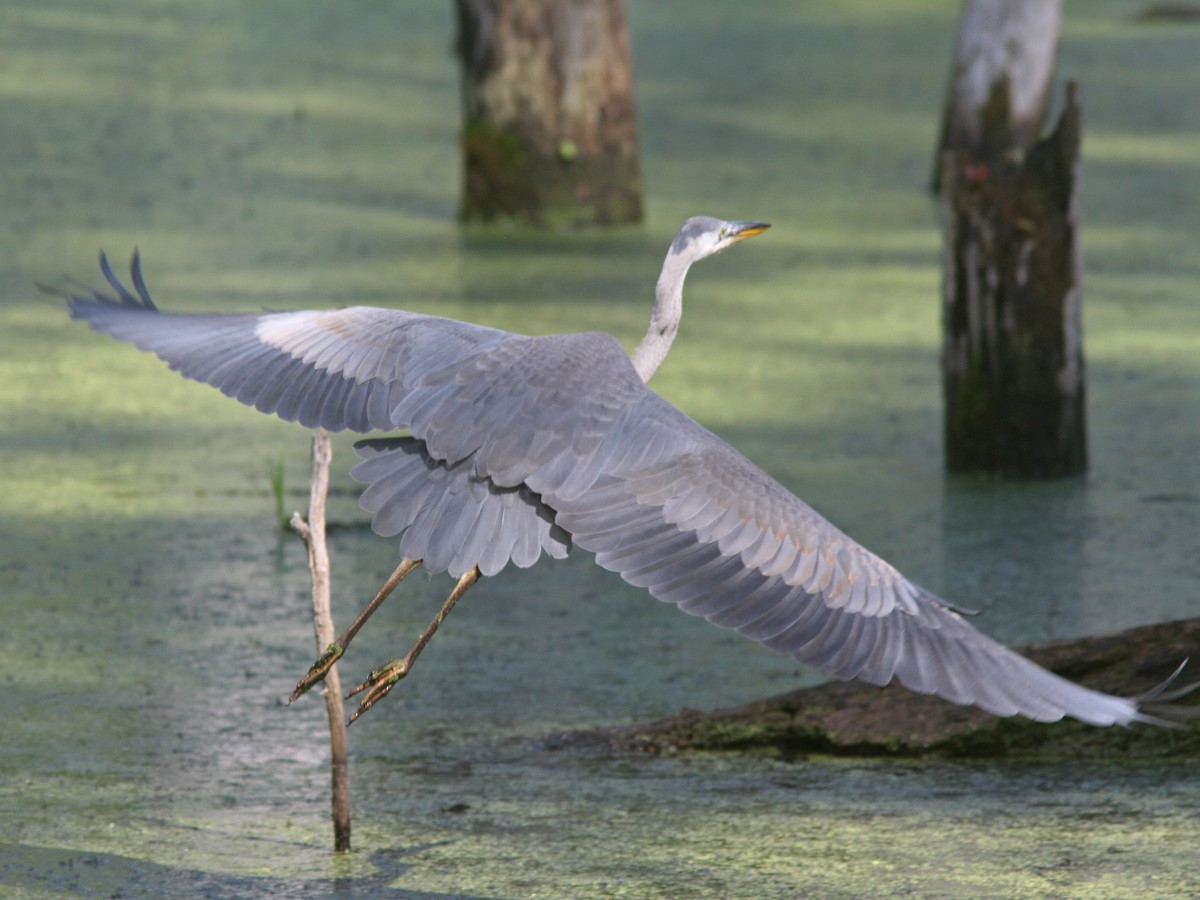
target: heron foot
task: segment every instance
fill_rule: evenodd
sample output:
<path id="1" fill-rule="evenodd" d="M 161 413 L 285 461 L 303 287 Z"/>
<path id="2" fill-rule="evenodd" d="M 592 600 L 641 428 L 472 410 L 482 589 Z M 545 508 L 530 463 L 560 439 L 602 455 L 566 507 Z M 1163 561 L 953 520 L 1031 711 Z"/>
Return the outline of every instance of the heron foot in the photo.
<path id="1" fill-rule="evenodd" d="M 400 563 L 375 596 L 346 631 L 332 642 L 311 666 L 306 674 L 297 684 L 288 701 L 289 705 L 306 693 L 314 686 L 325 678 L 336 662 L 343 656 L 351 641 L 378 607 L 402 580 L 422 563 L 405 557 Z"/>
<path id="2" fill-rule="evenodd" d="M 301 697 L 317 684 L 324 680 L 329 671 L 333 666 L 343 655 L 345 651 L 343 644 L 338 641 L 333 641 L 311 666 L 305 675 L 298 683 L 288 700 L 289 704 Z"/>
<path id="3" fill-rule="evenodd" d="M 360 701 L 358 709 L 349 717 L 350 724 L 368 710 L 377 702 L 385 697 L 398 682 L 408 675 L 411 668 L 411 661 L 407 658 L 394 660 L 375 670 L 371 671 L 365 681 L 351 689 L 348 696 L 352 697 L 367 690 L 366 696 Z"/>
<path id="4" fill-rule="evenodd" d="M 349 723 L 353 722 L 389 693 L 396 683 L 408 675 L 416 659 L 460 598 L 481 576 L 479 568 L 474 567 L 462 576 L 433 619 L 405 657 L 394 660 L 371 672 L 365 681 L 353 688 L 348 695 L 352 697 L 362 692 L 367 691 L 355 713 L 350 716 Z"/>

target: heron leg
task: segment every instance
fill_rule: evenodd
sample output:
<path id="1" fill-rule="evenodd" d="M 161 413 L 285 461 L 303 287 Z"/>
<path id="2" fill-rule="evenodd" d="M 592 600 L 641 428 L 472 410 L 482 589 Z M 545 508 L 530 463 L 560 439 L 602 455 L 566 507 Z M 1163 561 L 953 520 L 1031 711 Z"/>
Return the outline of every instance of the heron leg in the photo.
<path id="1" fill-rule="evenodd" d="M 410 672 L 415 661 L 460 598 L 482 576 L 478 567 L 474 567 L 462 576 L 435 616 L 409 652 L 402 659 L 394 660 L 370 673 L 365 681 L 351 690 L 348 696 L 354 696 L 364 691 L 368 692 L 360 702 L 358 709 L 349 717 L 350 724 L 390 692 L 393 687 Z"/>
<path id="2" fill-rule="evenodd" d="M 289 699 L 289 704 L 307 692 L 315 685 L 324 679 L 334 664 L 341 658 L 350 642 L 361 628 L 387 597 L 403 579 L 420 565 L 422 561 L 404 558 L 379 590 L 372 600 L 343 634 L 334 640 L 314 663 L 297 685 Z"/>

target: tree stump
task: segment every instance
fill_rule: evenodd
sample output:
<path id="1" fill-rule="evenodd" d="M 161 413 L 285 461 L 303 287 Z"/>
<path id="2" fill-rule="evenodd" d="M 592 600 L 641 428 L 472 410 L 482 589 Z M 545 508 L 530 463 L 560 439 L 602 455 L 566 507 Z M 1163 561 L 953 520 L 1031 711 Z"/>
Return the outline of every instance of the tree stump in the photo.
<path id="1" fill-rule="evenodd" d="M 621 0 L 456 0 L 464 121 L 461 141 L 464 161 L 464 179 L 460 216 L 467 221 L 515 220 L 541 226 L 588 226 L 641 221 L 642 210 L 637 127 L 633 97 L 629 41 Z"/>
<path id="2" fill-rule="evenodd" d="M 1056 48 L 1058 13 L 1054 4 L 1036 0 L 967 3 L 940 151 L 938 181 L 944 237 L 943 284 L 943 374 L 946 469 L 1021 478 L 1049 478 L 1082 473 L 1087 467 L 1081 271 L 1077 214 L 1081 116 L 1076 85 L 1067 85 L 1065 109 L 1051 134 L 1038 138 Z"/>
<path id="3" fill-rule="evenodd" d="M 1053 133 L 1037 142 L 1020 160 L 1006 155 L 982 161 L 950 150 L 943 171 L 942 199 L 946 249 L 943 308 L 943 370 L 946 464 L 949 471 L 993 473 L 1011 477 L 1048 478 L 1085 472 L 1087 465 L 1084 362 L 1082 340 L 1082 297 L 1077 216 L 1080 110 L 1073 84 L 1067 90 L 1067 105 Z"/>

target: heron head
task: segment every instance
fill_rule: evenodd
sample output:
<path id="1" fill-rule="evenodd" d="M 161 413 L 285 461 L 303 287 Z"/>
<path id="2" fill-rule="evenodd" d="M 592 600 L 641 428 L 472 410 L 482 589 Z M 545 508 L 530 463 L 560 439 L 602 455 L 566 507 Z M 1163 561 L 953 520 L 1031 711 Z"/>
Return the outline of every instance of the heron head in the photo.
<path id="1" fill-rule="evenodd" d="M 754 221 L 725 221 L 717 218 L 700 216 L 689 218 L 681 228 L 671 247 L 671 255 L 682 257 L 691 263 L 715 254 L 740 241 L 761 233 L 770 227 L 769 223 Z"/>

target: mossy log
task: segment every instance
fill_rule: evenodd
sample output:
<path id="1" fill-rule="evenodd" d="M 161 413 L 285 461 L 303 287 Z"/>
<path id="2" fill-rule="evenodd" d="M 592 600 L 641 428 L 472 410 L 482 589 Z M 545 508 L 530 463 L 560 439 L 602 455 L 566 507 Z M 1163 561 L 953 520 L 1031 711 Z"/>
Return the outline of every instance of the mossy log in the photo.
<path id="1" fill-rule="evenodd" d="M 954 758 L 1179 759 L 1200 757 L 1200 724 L 1187 724 L 1177 729 L 1149 726 L 1098 728 L 1070 720 L 1046 725 L 1018 717 L 999 718 L 894 685 L 883 688 L 838 681 L 710 713 L 690 711 L 651 723 L 555 735 L 546 741 L 552 749 L 573 746 L 663 754 L 691 751 L 737 751 L 767 753 L 788 757 L 812 754 L 862 757 Z M 1058 641 L 1024 648 L 1023 653 L 1049 670 L 1098 690 L 1126 696 L 1140 695 L 1159 685 L 1185 658 L 1200 656 L 1200 618 L 1137 628 L 1110 635 Z M 1200 699 L 1189 697 L 1180 702 L 1195 705 Z M 1181 683 L 1192 681 L 1185 670 Z"/>

